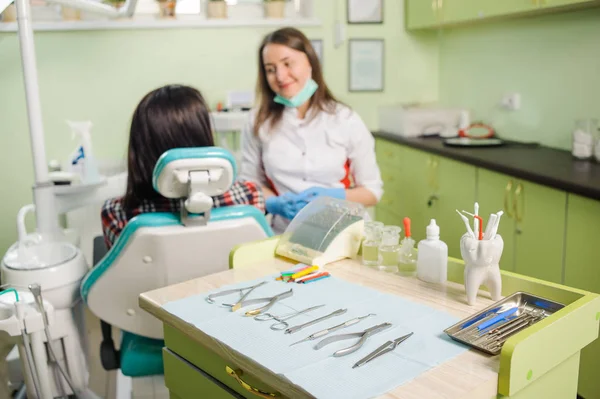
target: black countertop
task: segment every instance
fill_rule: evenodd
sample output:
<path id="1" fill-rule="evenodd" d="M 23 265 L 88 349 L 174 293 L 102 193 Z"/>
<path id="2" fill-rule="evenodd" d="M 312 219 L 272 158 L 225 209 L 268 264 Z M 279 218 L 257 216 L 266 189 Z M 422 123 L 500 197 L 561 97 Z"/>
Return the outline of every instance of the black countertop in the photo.
<path id="1" fill-rule="evenodd" d="M 573 158 L 570 152 L 541 146 L 508 142 L 504 146 L 479 148 L 450 147 L 443 144 L 443 140 L 438 137 L 420 138 L 407 138 L 383 132 L 374 132 L 374 136 L 431 153 L 509 175 L 536 183 L 594 199 L 600 200 L 600 164 L 592 160 L 588 161 L 577 160 Z"/>

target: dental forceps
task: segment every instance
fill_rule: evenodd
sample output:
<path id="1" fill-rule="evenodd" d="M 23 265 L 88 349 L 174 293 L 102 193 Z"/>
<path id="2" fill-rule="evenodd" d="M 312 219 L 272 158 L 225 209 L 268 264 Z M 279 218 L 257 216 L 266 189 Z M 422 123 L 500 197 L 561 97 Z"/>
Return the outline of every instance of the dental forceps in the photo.
<path id="1" fill-rule="evenodd" d="M 319 349 L 331 343 L 341 340 L 353 338 L 359 338 L 358 342 L 351 346 L 337 351 L 333 353 L 333 357 L 339 357 L 347 355 L 352 353 L 356 351 L 361 348 L 366 341 L 368 337 L 372 335 L 382 331 L 392 326 L 392 324 L 386 322 L 367 329 L 361 332 L 352 333 L 344 334 L 340 334 L 326 338 L 321 341 L 316 345 L 314 349 Z"/>
<path id="2" fill-rule="evenodd" d="M 311 340 L 314 340 L 321 337 L 329 334 L 340 329 L 348 327 L 357 323 L 364 319 L 376 315 L 371 313 L 364 316 L 354 318 L 345 322 L 329 328 L 316 332 L 301 340 L 291 344 L 291 346 L 304 342 Z"/>
<path id="3" fill-rule="evenodd" d="M 293 295 L 293 289 L 289 290 L 278 294 L 271 297 L 259 298 L 246 301 L 240 304 L 240 308 L 259 303 L 263 302 L 267 302 L 267 304 L 259 308 L 245 312 L 245 316 L 255 316 L 261 314 L 265 311 L 269 309 L 278 301 L 289 297 Z"/>
<path id="4" fill-rule="evenodd" d="M 414 334 L 412 332 L 408 334 L 391 341 L 388 341 L 360 360 L 354 364 L 352 368 L 356 368 L 364 365 L 374 359 L 384 354 L 388 353 L 392 351 L 400 344 Z"/>
<path id="5" fill-rule="evenodd" d="M 273 330 L 282 330 L 286 329 L 290 326 L 286 321 L 301 314 L 306 313 L 322 307 L 326 305 L 318 305 L 303 310 L 290 313 L 280 316 L 275 316 L 270 313 L 266 313 L 255 316 L 254 319 L 259 321 L 263 321 L 274 320 L 278 322 L 269 327 Z"/>
<path id="6" fill-rule="evenodd" d="M 231 289 L 211 294 L 206 297 L 206 301 L 211 304 L 215 304 L 214 298 L 229 295 L 233 293 L 239 293 L 240 297 L 235 304 L 221 304 L 221 306 L 227 307 L 231 307 L 231 310 L 234 311 L 238 310 L 241 306 L 241 304 L 248 295 L 255 289 L 267 283 L 267 280 L 257 284 L 256 285 L 242 288 Z M 249 290 L 245 293 L 242 293 L 246 290 Z"/>

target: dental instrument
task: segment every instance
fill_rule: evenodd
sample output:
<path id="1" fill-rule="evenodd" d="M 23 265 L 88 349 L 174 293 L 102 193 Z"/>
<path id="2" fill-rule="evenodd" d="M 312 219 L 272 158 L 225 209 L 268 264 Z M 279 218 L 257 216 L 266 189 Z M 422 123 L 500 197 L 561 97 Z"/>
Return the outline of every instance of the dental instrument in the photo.
<path id="1" fill-rule="evenodd" d="M 326 335 L 339 329 L 345 328 L 355 324 L 366 318 L 376 315 L 371 313 L 364 316 L 358 317 L 337 325 L 314 333 L 305 338 L 290 345 L 291 346 L 307 341 L 316 339 Z"/>
<path id="2" fill-rule="evenodd" d="M 491 235 L 495 224 L 498 217 L 496 214 L 492 213 L 489 217 L 488 221 L 484 234 L 484 240 L 488 240 L 492 239 Z"/>
<path id="3" fill-rule="evenodd" d="M 256 304 L 256 303 L 267 302 L 267 304 L 263 306 L 246 312 L 244 316 L 256 316 L 269 309 L 278 301 L 293 296 L 293 289 L 289 290 L 281 293 L 270 297 L 261 298 L 249 300 L 240 303 L 239 309 L 240 308 Z"/>
<path id="4" fill-rule="evenodd" d="M 273 330 L 281 330 L 285 329 L 289 327 L 289 324 L 285 321 L 297 316 L 325 306 L 326 305 L 318 305 L 303 310 L 290 313 L 280 316 L 276 316 L 270 313 L 260 314 L 254 317 L 255 320 L 259 321 L 263 321 L 274 320 L 278 322 L 269 327 Z"/>
<path id="5" fill-rule="evenodd" d="M 476 237 L 470 225 L 468 218 L 461 213 L 457 208 L 456 211 L 459 215 L 463 221 L 467 230 L 468 234 L 473 238 L 477 238 Z"/>
<path id="6" fill-rule="evenodd" d="M 408 334 L 400 337 L 394 340 L 388 341 L 360 360 L 354 364 L 352 368 L 360 367 L 366 364 L 372 360 L 387 353 L 392 352 L 398 346 L 403 342 L 413 335 L 413 332 Z"/>
<path id="7" fill-rule="evenodd" d="M 211 294 L 206 297 L 206 302 L 213 304 L 215 303 L 214 298 L 229 295 L 233 293 L 239 293 L 240 297 L 236 303 L 232 304 L 221 304 L 221 306 L 230 307 L 232 311 L 237 311 L 240 307 L 240 305 L 249 294 L 255 289 L 267 283 L 267 280 L 259 283 L 252 286 L 221 291 L 216 293 Z M 245 293 L 244 292 L 245 290 L 249 290 Z"/>
<path id="8" fill-rule="evenodd" d="M 302 329 L 318 323 L 320 322 L 336 316 L 341 315 L 347 312 L 347 309 L 343 308 L 345 309 L 339 309 L 329 314 L 313 320 L 303 324 L 292 327 L 286 329 L 285 334 L 292 334 Z"/>
<path id="9" fill-rule="evenodd" d="M 474 207 L 474 216 L 473 214 L 474 220 L 474 231 L 477 237 L 478 236 L 479 236 L 483 227 L 481 223 L 480 224 L 481 220 L 476 217 L 479 216 L 479 206 L 478 202 L 475 202 Z"/>
<path id="10" fill-rule="evenodd" d="M 496 213 L 497 217 L 495 223 L 495 224 L 491 232 L 491 236 L 490 239 L 494 239 L 497 233 L 498 227 L 499 227 L 500 219 L 504 212 L 502 211 L 500 211 Z"/>
<path id="11" fill-rule="evenodd" d="M 392 326 L 392 324 L 387 322 L 372 327 L 360 332 L 336 335 L 324 339 L 317 344 L 314 348 L 316 350 L 320 349 L 327 345 L 341 340 L 355 338 L 360 338 L 354 345 L 337 351 L 333 353 L 333 357 L 339 357 L 347 355 L 359 350 L 370 336 L 386 329 Z"/>

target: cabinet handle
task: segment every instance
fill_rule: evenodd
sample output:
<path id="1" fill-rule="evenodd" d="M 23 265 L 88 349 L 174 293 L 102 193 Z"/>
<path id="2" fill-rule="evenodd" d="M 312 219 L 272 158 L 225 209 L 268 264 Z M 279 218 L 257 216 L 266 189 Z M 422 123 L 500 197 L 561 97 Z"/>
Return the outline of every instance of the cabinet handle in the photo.
<path id="1" fill-rule="evenodd" d="M 516 188 L 514 193 L 513 206 L 515 218 L 517 222 L 521 222 L 523 220 L 524 206 L 524 201 L 522 195 L 521 195 L 523 191 L 523 187 L 521 183 L 519 183 Z M 520 201 L 522 204 L 521 208 L 521 212 L 519 212 L 519 207 L 518 205 Z"/>
<path id="2" fill-rule="evenodd" d="M 509 204 L 509 199 L 512 188 L 513 183 L 511 179 L 507 184 L 505 188 L 504 199 L 504 211 L 508 217 L 512 218 L 513 216 L 510 211 L 512 208 Z"/>
<path id="3" fill-rule="evenodd" d="M 242 380 L 241 377 L 243 373 L 241 370 L 234 370 L 227 366 L 225 369 L 228 375 L 236 379 L 243 388 L 257 396 L 268 399 L 273 398 L 280 397 L 280 395 L 278 394 L 265 392 L 253 387 L 247 383 Z"/>

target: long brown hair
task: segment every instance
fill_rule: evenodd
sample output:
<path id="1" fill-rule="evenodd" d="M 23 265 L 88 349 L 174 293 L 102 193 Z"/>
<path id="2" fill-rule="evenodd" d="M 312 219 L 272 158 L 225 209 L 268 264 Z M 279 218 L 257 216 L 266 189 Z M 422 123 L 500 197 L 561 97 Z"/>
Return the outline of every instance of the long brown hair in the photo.
<path id="1" fill-rule="evenodd" d="M 196 89 L 188 86 L 178 85 L 168 85 L 154 90 L 147 94 L 139 103 L 133 115 L 130 132 L 128 151 L 128 178 L 126 192 L 123 205 L 126 210 L 130 210 L 138 206 L 145 200 L 160 198 L 160 194 L 154 190 L 152 183 L 153 170 L 160 156 L 168 150 L 176 148 L 214 146 L 214 142 L 210 119 L 209 109 L 201 93 Z"/>
<path id="2" fill-rule="evenodd" d="M 262 57 L 263 50 L 267 44 L 281 44 L 306 54 L 312 69 L 312 78 L 318 85 L 318 89 L 311 98 L 309 108 L 316 107 L 323 111 L 332 113 L 339 102 L 332 94 L 329 90 L 324 80 L 320 63 L 316 53 L 310 42 L 302 32 L 292 27 L 286 27 L 275 31 L 265 36 L 258 50 L 258 77 L 256 91 L 258 101 L 260 105 L 254 122 L 253 131 L 255 135 L 263 124 L 268 121 L 271 128 L 281 120 L 283 112 L 285 106 L 274 101 L 275 94 L 269 86 L 267 79 Z"/>

